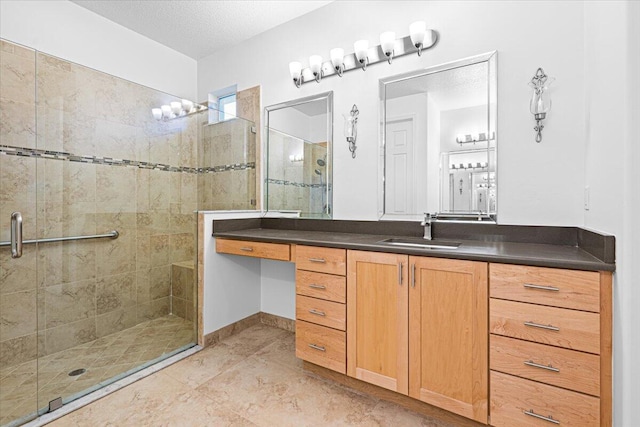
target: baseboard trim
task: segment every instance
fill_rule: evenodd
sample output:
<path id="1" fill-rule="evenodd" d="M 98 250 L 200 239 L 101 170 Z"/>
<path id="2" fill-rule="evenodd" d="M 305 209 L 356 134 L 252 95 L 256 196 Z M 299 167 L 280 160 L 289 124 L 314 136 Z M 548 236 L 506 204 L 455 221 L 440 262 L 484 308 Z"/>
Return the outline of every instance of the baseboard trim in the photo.
<path id="1" fill-rule="evenodd" d="M 219 329 L 204 336 L 204 347 L 208 347 L 216 344 L 223 340 L 257 324 L 263 324 L 275 327 L 292 332 L 295 332 L 295 320 L 290 319 L 268 313 L 259 312 Z"/>
<path id="2" fill-rule="evenodd" d="M 398 393 L 359 380 L 348 376 L 305 361 L 303 361 L 303 369 L 317 376 L 340 384 L 362 393 L 387 401 L 397 404 L 407 409 L 427 416 L 451 425 L 466 427 L 486 427 L 486 425 L 457 415 L 447 411 Z"/>

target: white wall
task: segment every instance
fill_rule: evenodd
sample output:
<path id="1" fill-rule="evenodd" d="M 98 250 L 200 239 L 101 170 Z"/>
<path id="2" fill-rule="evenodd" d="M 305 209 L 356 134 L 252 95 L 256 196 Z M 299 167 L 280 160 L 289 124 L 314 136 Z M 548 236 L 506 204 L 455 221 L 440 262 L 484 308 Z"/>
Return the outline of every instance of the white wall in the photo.
<path id="1" fill-rule="evenodd" d="M 378 79 L 494 50 L 498 50 L 500 167 L 499 222 L 504 223 L 576 225 L 582 224 L 582 189 L 584 182 L 584 130 L 583 2 L 565 1 L 548 2 L 532 1 L 495 2 L 440 1 L 408 2 L 391 1 L 380 2 L 338 1 L 198 62 L 198 89 L 201 98 L 213 88 L 239 83 L 239 87 L 262 86 L 263 106 L 331 90 L 334 94 L 335 151 L 334 156 L 334 219 L 377 219 L 378 152 L 376 148 L 379 139 L 378 110 Z M 361 38 L 368 38 L 371 44 L 377 44 L 380 31 L 391 30 L 403 36 L 408 34 L 408 25 L 417 19 L 425 19 L 429 26 L 439 31 L 441 38 L 437 46 L 420 56 L 413 55 L 396 59 L 392 65 L 376 64 L 364 72 L 357 70 L 346 73 L 342 78 L 335 76 L 295 88 L 289 77 L 288 62 L 297 60 L 307 65 L 309 55 L 319 54 L 328 59 L 330 48 L 341 47 L 352 53 L 353 42 Z M 544 141 L 539 145 L 534 142 L 533 119 L 528 109 L 530 90 L 527 83 L 540 65 L 559 82 L 552 88 L 553 110 L 545 124 Z M 342 114 L 348 112 L 355 102 L 360 110 L 357 159 L 352 159 L 340 131 L 343 126 Z M 529 178 L 538 174 L 542 163 L 545 171 L 536 181 Z"/>
<path id="2" fill-rule="evenodd" d="M 616 235 L 617 270 L 614 277 L 614 420 L 616 426 L 640 425 L 640 416 L 637 412 L 637 404 L 640 399 L 640 368 L 637 363 L 640 350 L 640 313 L 637 308 L 640 301 L 640 287 L 637 279 L 640 275 L 640 228 L 637 215 L 640 210 L 640 150 L 637 139 L 637 126 L 640 119 L 640 17 L 640 2 L 597 2 L 593 1 L 585 4 L 585 32 L 586 153 L 585 183 L 590 187 L 590 209 L 585 212 L 584 223 L 586 227 Z"/>
<path id="3" fill-rule="evenodd" d="M 190 99 L 196 99 L 197 69 L 197 62 L 189 57 L 98 15 L 67 0 L 24 1 L 2 0 L 0 4 L 0 37 L 13 42 L 107 73 L 174 95 Z"/>
<path id="4" fill-rule="evenodd" d="M 296 293 L 295 284 L 295 264 L 281 261 L 261 260 L 261 299 L 260 310 L 263 312 L 276 315 L 290 319 L 295 319 L 295 297 Z"/>

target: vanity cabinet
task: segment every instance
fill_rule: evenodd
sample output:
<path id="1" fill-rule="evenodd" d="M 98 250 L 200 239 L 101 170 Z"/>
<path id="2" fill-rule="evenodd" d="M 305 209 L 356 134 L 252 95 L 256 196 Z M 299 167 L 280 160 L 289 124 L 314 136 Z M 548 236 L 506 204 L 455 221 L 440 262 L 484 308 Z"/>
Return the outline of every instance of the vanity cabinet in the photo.
<path id="1" fill-rule="evenodd" d="M 383 387 L 481 422 L 487 423 L 488 399 L 488 348 L 487 337 L 488 301 L 487 264 L 483 262 L 464 261 L 370 252 L 349 251 L 347 259 L 347 375 Z"/>

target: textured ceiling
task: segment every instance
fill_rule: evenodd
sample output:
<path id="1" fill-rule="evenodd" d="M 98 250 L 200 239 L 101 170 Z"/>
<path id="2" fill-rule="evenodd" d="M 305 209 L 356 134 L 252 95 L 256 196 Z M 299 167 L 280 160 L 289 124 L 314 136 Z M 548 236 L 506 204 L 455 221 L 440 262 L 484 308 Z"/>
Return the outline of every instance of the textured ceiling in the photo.
<path id="1" fill-rule="evenodd" d="M 298 1 L 292 0 L 278 1 L 264 0 L 260 1 L 238 0 L 160 0 L 71 0 L 75 3 L 123 26 L 196 59 L 209 55 L 220 49 L 237 44 L 283 23 L 310 12 L 331 2 L 311 0 Z"/>

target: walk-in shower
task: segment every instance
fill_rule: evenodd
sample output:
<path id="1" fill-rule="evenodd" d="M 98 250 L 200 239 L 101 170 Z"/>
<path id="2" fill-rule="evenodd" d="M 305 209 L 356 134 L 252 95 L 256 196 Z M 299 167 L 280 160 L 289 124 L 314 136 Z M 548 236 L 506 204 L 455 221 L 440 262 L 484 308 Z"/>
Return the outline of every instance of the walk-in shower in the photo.
<path id="1" fill-rule="evenodd" d="M 244 191 L 225 206 L 255 202 L 255 125 L 237 118 L 217 127 L 208 125 L 207 111 L 164 120 L 154 118 L 150 109 L 178 100 L 173 96 L 0 39 L 0 425 L 17 425 L 196 344 L 197 338 L 197 215 L 197 209 L 213 209 L 211 197 L 219 186 L 229 192 L 244 184 Z M 230 138 L 241 141 L 238 156 L 201 158 L 203 152 Z"/>

